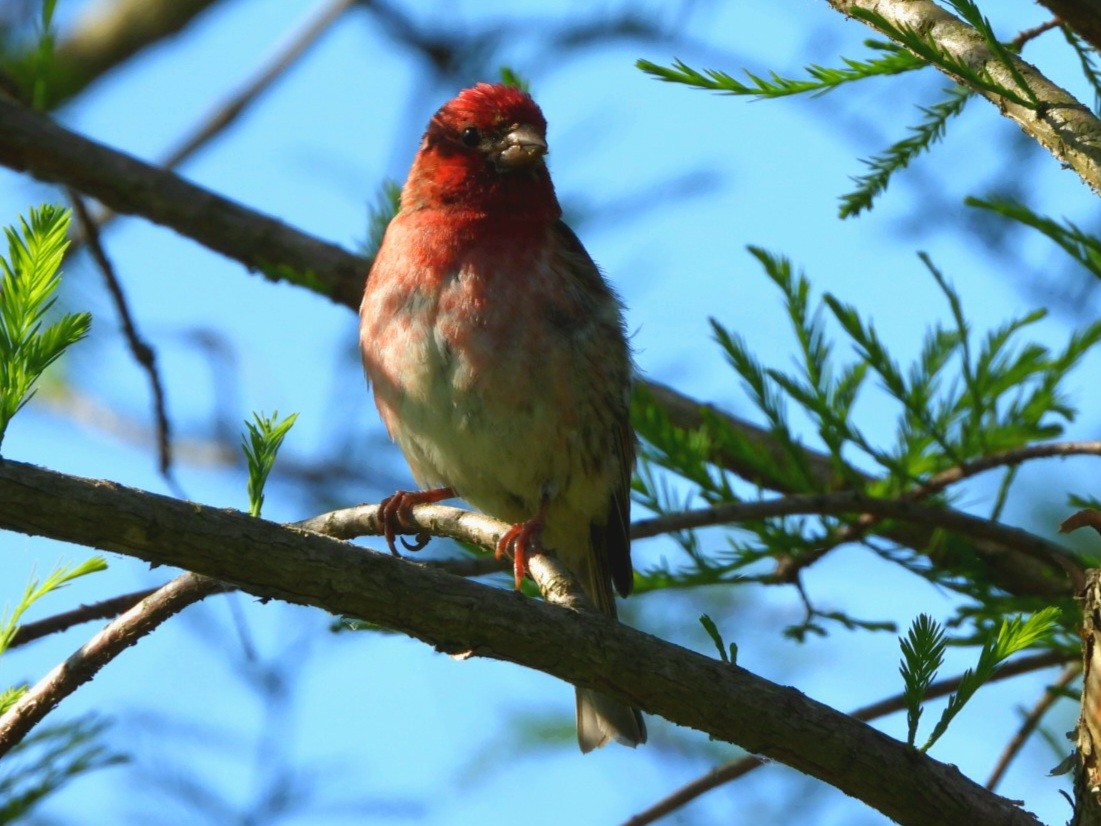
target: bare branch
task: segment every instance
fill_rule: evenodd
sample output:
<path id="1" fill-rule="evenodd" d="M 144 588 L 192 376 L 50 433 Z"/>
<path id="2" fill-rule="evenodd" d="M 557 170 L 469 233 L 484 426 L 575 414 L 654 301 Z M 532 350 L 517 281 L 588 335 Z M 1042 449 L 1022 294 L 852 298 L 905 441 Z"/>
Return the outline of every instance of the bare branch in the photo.
<path id="1" fill-rule="evenodd" d="M 1040 4 L 1046 7 L 1061 19 L 1063 23 L 1070 27 L 1090 43 L 1095 50 L 1101 51 L 1101 2 L 1097 0 L 1037 0 Z"/>
<path id="2" fill-rule="evenodd" d="M 274 84 L 277 79 L 287 72 L 353 4 L 356 0 L 333 0 L 318 13 L 312 11 L 309 21 L 289 39 L 285 46 L 249 81 L 225 100 L 189 135 L 158 164 L 165 169 L 175 169 L 200 148 L 231 125 Z M 103 210 L 95 216 L 96 227 L 103 227 L 117 215 L 112 210 Z M 70 253 L 85 242 L 88 233 L 84 232 L 75 238 Z"/>
<path id="3" fill-rule="evenodd" d="M 236 512 L 206 507 L 98 481 L 83 480 L 7 460 L 0 462 L 0 527 L 76 542 L 187 570 L 238 586 L 252 594 L 318 606 L 332 612 L 361 618 L 413 636 L 449 653 L 466 653 L 515 662 L 595 690 L 786 764 L 833 785 L 902 824 L 964 826 L 980 823 L 1037 826 L 1037 820 L 1010 802 L 983 789 L 962 774 L 865 725 L 812 700 L 796 690 L 772 684 L 735 665 L 726 664 L 646 635 L 595 613 L 572 611 L 449 575 L 296 528 L 281 526 Z"/>
<path id="4" fill-rule="evenodd" d="M 1081 672 L 1081 664 L 1075 663 L 1067 667 L 1053 685 L 1046 688 L 1044 693 L 1026 716 L 1018 730 L 1007 745 L 987 781 L 986 787 L 992 791 L 996 788 L 1012 761 L 1020 751 L 1026 741 L 1036 728 L 1043 717 L 1059 698 L 1061 694 Z"/>
<path id="5" fill-rule="evenodd" d="M 163 385 L 156 364 L 156 353 L 137 331 L 126 297 L 113 266 L 102 245 L 99 232 L 81 196 L 73 189 L 67 188 L 69 198 L 93 259 L 104 277 L 106 284 L 119 316 L 123 332 L 134 359 L 147 374 L 151 387 L 156 425 L 160 472 L 169 482 L 173 483 L 171 470 L 172 462 L 171 432 L 166 407 Z"/>
<path id="6" fill-rule="evenodd" d="M 308 288 L 354 308 L 358 307 L 369 262 L 344 250 L 293 229 L 274 219 L 254 212 L 172 174 L 72 133 L 0 94 L 0 164 L 31 174 L 41 180 L 72 186 L 120 213 L 138 213 L 156 223 L 163 224 L 273 280 L 287 280 Z"/>
<path id="7" fill-rule="evenodd" d="M 110 623 L 65 661 L 52 670 L 13 704 L 0 718 L 0 758 L 16 745 L 62 700 L 84 683 L 92 679 L 102 667 L 170 617 L 189 605 L 224 589 L 223 583 L 192 573 L 186 573 L 167 584 Z"/>
<path id="8" fill-rule="evenodd" d="M 95 3 L 64 33 L 54 52 L 49 83 L 51 107 L 75 95 L 100 76 L 145 48 L 182 30 L 190 21 L 214 4 L 217 0 L 116 0 L 111 4 Z"/>
<path id="9" fill-rule="evenodd" d="M 95 620 L 112 618 L 128 610 L 141 601 L 156 592 L 159 588 L 149 588 L 89 604 L 30 623 L 20 626 L 8 646 L 9 650 L 52 634 L 64 631 L 76 625 Z"/>

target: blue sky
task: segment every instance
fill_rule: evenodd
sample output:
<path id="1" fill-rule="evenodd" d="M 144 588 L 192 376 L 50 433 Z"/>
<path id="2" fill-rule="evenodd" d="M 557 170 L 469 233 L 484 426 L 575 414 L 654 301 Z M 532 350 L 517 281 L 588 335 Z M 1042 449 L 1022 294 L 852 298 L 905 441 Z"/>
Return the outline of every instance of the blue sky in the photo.
<path id="1" fill-rule="evenodd" d="M 801 66 L 860 56 L 869 30 L 810 0 L 793 3 L 694 4 L 676 44 L 624 42 L 550 59 L 540 50 L 538 22 L 498 56 L 528 77 L 550 123 L 551 169 L 562 200 L 590 252 L 624 298 L 642 373 L 744 416 L 754 415 L 708 332 L 709 317 L 742 334 L 767 365 L 788 367 L 794 354 L 778 293 L 744 249 L 750 243 L 790 257 L 815 285 L 862 309 L 903 363 L 917 352 L 927 325 L 947 318 L 946 302 L 914 254 L 925 249 L 956 285 L 979 331 L 1048 303 L 1058 310 L 1032 334 L 1057 347 L 1076 323 L 1056 302 L 1066 265 L 1038 238 L 1002 250 L 986 248 L 969 232 L 962 198 L 1021 172 L 1004 154 L 1018 131 L 983 100 L 972 101 L 943 144 L 895 181 L 872 214 L 841 222 L 836 205 L 865 158 L 899 139 L 949 82 L 930 70 L 917 77 L 883 79 L 812 100 L 750 102 L 657 82 L 634 68 L 635 59 L 798 75 Z M 265 775 L 284 753 L 317 792 L 308 807 L 278 823 L 617 823 L 738 751 L 653 720 L 651 745 L 637 751 L 613 748 L 582 758 L 572 746 L 572 690 L 556 680 L 501 663 L 450 660 L 402 637 L 326 633 L 331 620 L 315 611 L 254 602 L 238 595 L 199 607 L 128 652 L 55 712 L 65 720 L 91 710 L 114 721 L 111 740 L 135 762 L 79 780 L 43 808 L 59 822 L 134 822 L 227 823 L 226 812 L 199 817 L 149 778 L 197 778 L 241 808 L 270 783 L 295 784 Z M 411 480 L 396 448 L 385 439 L 355 359 L 355 317 L 343 307 L 261 279 L 163 228 L 125 218 L 105 236 L 142 332 L 157 349 L 173 421 L 180 436 L 208 437 L 216 413 L 235 428 L 253 411 L 300 412 L 283 457 L 306 461 L 345 439 L 369 467 L 369 480 L 341 488 L 334 506 L 375 500 Z M 426 83 L 422 68 L 359 12 L 347 15 L 273 91 L 181 170 L 191 180 L 349 248 L 360 242 L 382 178 L 403 179 L 427 117 L 458 88 Z M 142 158 L 155 159 L 254 71 L 316 4 L 286 0 L 235 0 L 100 82 L 57 116 L 78 130 Z M 742 665 L 844 710 L 900 691 L 895 635 L 835 635 L 800 646 L 777 631 L 802 616 L 795 593 L 758 590 L 642 596 L 625 613 L 628 621 L 703 651 L 712 650 L 695 617 L 707 609 L 740 648 Z M 15 420 L 3 445 L 6 457 L 167 493 L 151 450 L 121 440 L 41 399 Z M 67 267 L 65 303 L 95 313 L 94 333 L 63 366 L 76 388 L 142 428 L 150 422 L 147 382 L 126 351 L 96 271 L 82 258 Z M 677 822 L 759 823 L 804 812 L 821 824 L 885 823 L 874 811 L 773 765 L 694 804 Z M 920 611 L 947 616 L 952 598 L 853 548 L 814 568 L 806 584 L 820 604 L 906 624 Z M 933 753 L 981 781 L 1017 720 L 1015 706 L 1038 698 L 1048 674 L 988 688 Z M 442 27 L 587 13 L 587 3 L 425 3 L 420 14 Z M 1044 777 L 1058 759 L 1040 746 L 1018 761 L 1001 789 L 1050 822 L 1066 817 L 1061 780 Z M 1088 223 L 1094 198 L 1071 173 L 1043 154 L 1029 169 L 1028 186 L 1040 210 Z M 33 571 L 87 556 L 82 549 L 5 534 L 0 602 L 13 600 Z M 82 581 L 41 606 L 41 614 L 167 580 L 168 573 L 112 556 L 110 572 Z M 180 462 L 177 477 L 190 499 L 225 507 L 247 508 L 243 470 Z M 1025 525 L 1044 507 L 1061 508 L 1061 493 L 1038 489 L 1053 467 L 1070 482 L 1087 479 L 1085 462 L 1067 462 L 1026 473 L 1009 506 L 1010 519 Z M 5 657 L 0 680 L 36 679 L 91 634 L 85 627 Z M 0 216 L 8 224 L 29 204 L 59 197 L 53 190 L 0 170 Z M 248 649 L 294 685 L 287 704 L 258 702 L 242 653 Z M 278 463 L 268 490 L 265 517 L 289 521 L 312 515 L 300 488 L 280 476 Z M 1069 387 L 1084 411 L 1071 436 L 1090 438 L 1098 415 L 1093 356 Z M 1075 65 L 1052 33 L 1025 54 L 1074 90 Z M 873 392 L 859 410 L 868 436 L 886 440 L 893 431 L 893 411 Z M 1000 3 L 995 21 L 1005 36 L 1042 20 L 1034 3 Z M 680 557 L 673 544 L 655 540 L 635 547 L 639 564 Z M 535 748 L 521 735 L 535 721 L 554 725 L 564 740 Z M 960 504 L 989 509 L 993 487 L 980 480 Z M 198 329 L 230 357 L 216 363 L 195 343 Z M 905 734 L 898 715 L 879 724 L 894 736 Z M 943 674 L 956 673 L 972 659 L 953 655 Z M 1051 730 L 1067 731 L 1074 716 L 1067 710 Z"/>

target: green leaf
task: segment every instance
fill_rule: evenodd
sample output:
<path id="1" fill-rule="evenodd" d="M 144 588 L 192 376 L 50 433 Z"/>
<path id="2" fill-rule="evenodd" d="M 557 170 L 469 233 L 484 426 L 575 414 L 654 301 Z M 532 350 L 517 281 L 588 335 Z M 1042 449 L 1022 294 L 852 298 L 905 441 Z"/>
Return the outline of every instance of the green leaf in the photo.
<path id="1" fill-rule="evenodd" d="M 730 654 L 728 655 L 723 638 L 716 625 L 709 615 L 704 614 L 699 617 L 699 621 L 711 638 L 717 649 L 721 660 L 728 663 L 734 663 L 736 656 L 736 646 L 732 643 L 730 647 Z"/>
<path id="2" fill-rule="evenodd" d="M 26 586 L 20 600 L 10 612 L 6 611 L 0 618 L 0 657 L 7 650 L 18 628 L 20 619 L 33 604 L 48 594 L 65 586 L 74 580 L 89 574 L 106 570 L 108 563 L 101 557 L 93 557 L 75 566 L 59 565 L 42 581 L 32 578 Z"/>
<path id="3" fill-rule="evenodd" d="M 1058 627 L 1057 621 L 1062 611 L 1056 606 L 1040 610 L 1025 620 L 1019 616 L 1003 621 L 996 634 L 984 643 L 976 667 L 965 672 L 956 691 L 952 694 L 940 719 L 921 750 L 926 751 L 942 736 L 951 722 L 982 685 L 989 681 L 998 666 L 1012 655 L 1050 639 Z"/>
<path id="4" fill-rule="evenodd" d="M 250 514 L 259 517 L 264 499 L 263 490 L 279 449 L 286 435 L 297 419 L 297 412 L 278 422 L 278 414 L 276 410 L 269 418 L 258 413 L 253 413 L 253 421 L 245 421 L 248 439 L 242 439 L 242 449 L 246 458 L 249 476 L 247 489 L 250 502 Z"/>
<path id="5" fill-rule="evenodd" d="M 943 138 L 948 122 L 962 113 L 965 105 L 973 93 L 965 87 L 956 86 L 947 89 L 948 98 L 928 107 L 919 107 L 919 111 L 925 116 L 923 121 L 909 129 L 912 134 L 889 147 L 884 153 L 862 161 L 870 169 L 870 173 L 852 178 L 857 185 L 856 189 L 842 196 L 839 214 L 842 219 L 856 216 L 872 207 L 876 198 L 885 191 L 893 174 L 905 168 L 917 157 L 930 149 L 933 144 Z"/>
<path id="6" fill-rule="evenodd" d="M 922 704 L 927 692 L 943 662 L 946 643 L 943 628 L 926 614 L 921 614 L 913 622 L 906 637 L 899 640 L 903 656 L 900 669 L 904 682 L 903 696 L 907 712 L 908 734 L 907 742 L 914 746 L 918 726 L 923 709 Z"/>
<path id="7" fill-rule="evenodd" d="M 35 384 L 45 370 L 69 347 L 87 334 L 91 319 L 88 313 L 67 314 L 47 327 L 45 320 L 55 301 L 54 296 L 60 281 L 60 267 L 68 241 L 69 211 L 45 204 L 29 211 L 29 219 L 20 218 L 19 228 L 7 227 L 4 232 L 8 245 L 8 256 L 0 259 L 0 444 L 11 420 L 33 395 Z"/>
<path id="8" fill-rule="evenodd" d="M 701 89 L 735 95 L 762 98 L 775 98 L 807 93 L 822 94 L 844 84 L 877 76 L 894 75 L 923 68 L 926 62 L 908 52 L 895 48 L 884 55 L 861 61 L 842 58 L 845 68 L 831 68 L 814 65 L 805 68 L 809 78 L 805 80 L 785 78 L 774 72 L 766 79 L 743 69 L 750 83 L 743 83 L 726 73 L 718 70 L 708 69 L 701 72 L 676 59 L 670 68 L 642 59 L 636 61 L 636 67 L 662 81 L 678 83 Z"/>

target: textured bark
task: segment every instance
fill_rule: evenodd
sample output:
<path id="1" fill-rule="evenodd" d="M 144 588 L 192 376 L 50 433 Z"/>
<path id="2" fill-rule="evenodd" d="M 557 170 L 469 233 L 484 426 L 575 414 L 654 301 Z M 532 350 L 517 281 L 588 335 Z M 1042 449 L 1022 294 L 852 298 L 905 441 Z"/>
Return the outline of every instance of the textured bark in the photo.
<path id="1" fill-rule="evenodd" d="M 130 489 L 109 482 L 78 479 L 20 463 L 0 461 L 0 527 L 127 554 L 150 562 L 180 567 L 233 584 L 254 595 L 305 604 L 379 623 L 451 653 L 464 653 L 515 662 L 616 697 L 645 710 L 780 761 L 839 788 L 902 824 L 1037 826 L 1038 821 L 1003 798 L 981 788 L 958 772 L 859 722 L 810 699 L 793 689 L 771 683 L 741 668 L 717 661 L 619 624 L 595 613 L 579 613 L 439 572 L 326 537 L 252 517 Z"/>
<path id="2" fill-rule="evenodd" d="M 0 95 L 0 165 L 26 172 L 43 181 L 68 185 L 95 198 L 117 212 L 139 214 L 153 222 L 166 226 L 275 280 L 289 280 L 352 307 L 358 307 L 369 263 L 363 259 L 191 183 L 182 178 L 66 130 L 11 99 Z"/>
<path id="3" fill-rule="evenodd" d="M 1101 123 L 1088 108 L 1063 89 L 1050 81 L 1035 66 L 1013 57 L 1014 65 L 1040 102 L 1040 107 L 1035 110 L 1020 105 L 998 94 L 980 89 L 974 90 L 995 104 L 1002 114 L 1014 121 L 1023 131 L 1042 145 L 1061 163 L 1071 168 L 1097 193 L 1101 193 Z M 999 85 L 1016 90 L 1016 82 L 1006 68 L 991 51 L 977 31 L 930 0 L 829 0 L 830 6 L 847 15 L 859 9 L 877 13 L 897 27 L 913 30 L 936 42 L 939 47 L 976 70 L 987 72 Z M 1080 0 L 1066 4 L 1096 10 L 1096 0 Z M 1087 16 L 1093 21 L 1095 13 Z"/>
<path id="4" fill-rule="evenodd" d="M 1083 648 L 1083 685 L 1080 716 L 1075 732 L 1077 763 L 1075 774 L 1075 810 L 1071 826 L 1099 826 L 1101 822 L 1101 656 L 1101 572 L 1092 569 L 1087 575 L 1087 583 L 1080 596 L 1083 612 L 1082 644 Z M 1101 524 L 1096 524 L 1097 529 L 1101 532 Z"/>

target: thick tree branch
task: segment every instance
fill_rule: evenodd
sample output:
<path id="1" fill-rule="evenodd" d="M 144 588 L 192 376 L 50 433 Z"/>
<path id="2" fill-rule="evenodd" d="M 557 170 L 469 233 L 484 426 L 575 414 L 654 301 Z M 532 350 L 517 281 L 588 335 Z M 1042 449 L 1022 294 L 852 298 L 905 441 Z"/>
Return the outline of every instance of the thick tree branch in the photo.
<path id="1" fill-rule="evenodd" d="M 775 685 L 742 669 L 681 648 L 592 613 L 580 613 L 465 580 L 322 536 L 246 516 L 100 482 L 74 478 L 19 463 L 0 461 L 0 527 L 115 551 L 233 583 L 252 594 L 315 606 L 382 624 L 450 652 L 462 652 L 515 662 L 609 694 L 676 722 L 780 761 L 831 784 L 902 824 L 960 826 L 982 823 L 1037 826 L 1036 819 L 945 765 L 791 689 Z"/>
<path id="2" fill-rule="evenodd" d="M 1088 108 L 1066 91 L 1049 80 L 1031 64 L 1013 56 L 1013 64 L 1039 102 L 1039 108 L 1033 109 L 1019 104 L 998 93 L 983 89 L 974 89 L 996 105 L 1001 113 L 1016 122 L 1023 131 L 1043 146 L 1062 164 L 1070 167 L 1096 192 L 1101 194 L 1101 123 Z M 895 27 L 918 32 L 955 58 L 981 73 L 985 72 L 1004 88 L 1016 89 L 1017 84 L 1011 74 L 989 48 L 981 34 L 931 0 L 829 0 L 830 6 L 847 15 L 860 10 L 878 14 Z M 1058 6 L 1096 7 L 1096 0 L 1074 0 Z M 1064 17 L 1064 11 L 1049 3 L 1049 9 Z M 953 77 L 955 81 L 968 85 L 965 79 Z"/>
<path id="3" fill-rule="evenodd" d="M 338 247 L 293 229 L 272 218 L 257 213 L 167 172 L 66 130 L 11 99 L 0 95 L 0 164 L 26 172 L 43 181 L 68 185 L 94 197 L 117 212 L 138 214 L 174 230 L 274 280 L 289 280 L 352 307 L 358 307 L 369 262 Z"/>
<path id="4" fill-rule="evenodd" d="M 623 826 L 646 826 L 679 809 L 711 790 L 740 778 L 769 763 L 765 759 L 750 755 L 729 762 L 715 768 L 625 821 Z M 1068 657 L 1061 652 L 1044 652 L 1039 654 L 1022 657 L 998 668 L 987 682 L 993 682 L 1041 669 L 1065 663 Z M 906 698 L 902 693 L 850 712 L 854 719 L 866 721 L 878 718 L 906 709 Z M 924 697 L 925 702 L 950 694 L 958 688 L 963 674 L 933 682 L 926 691 Z"/>

